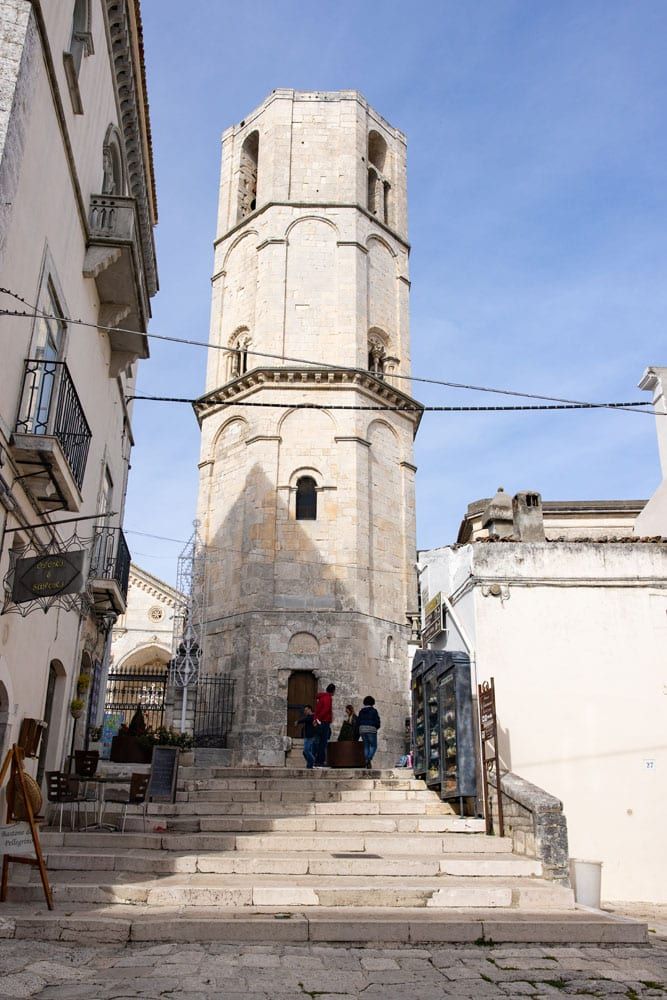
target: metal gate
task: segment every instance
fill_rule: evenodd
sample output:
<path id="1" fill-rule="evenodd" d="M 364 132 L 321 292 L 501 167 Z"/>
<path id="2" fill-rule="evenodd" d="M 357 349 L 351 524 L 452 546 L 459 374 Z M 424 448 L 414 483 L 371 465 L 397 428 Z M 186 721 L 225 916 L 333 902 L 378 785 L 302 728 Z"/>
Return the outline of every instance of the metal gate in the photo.
<path id="1" fill-rule="evenodd" d="M 167 682 L 167 669 L 162 665 L 158 668 L 145 667 L 141 669 L 111 672 L 108 677 L 105 699 L 105 712 L 124 713 L 123 723 L 128 724 L 137 708 L 141 706 L 147 728 L 156 729 L 163 725 L 166 686 Z"/>
<path id="2" fill-rule="evenodd" d="M 215 675 L 200 675 L 196 690 L 193 728 L 194 742 L 196 747 L 212 747 L 223 748 L 227 746 L 227 739 L 233 716 L 234 680 L 228 677 Z"/>

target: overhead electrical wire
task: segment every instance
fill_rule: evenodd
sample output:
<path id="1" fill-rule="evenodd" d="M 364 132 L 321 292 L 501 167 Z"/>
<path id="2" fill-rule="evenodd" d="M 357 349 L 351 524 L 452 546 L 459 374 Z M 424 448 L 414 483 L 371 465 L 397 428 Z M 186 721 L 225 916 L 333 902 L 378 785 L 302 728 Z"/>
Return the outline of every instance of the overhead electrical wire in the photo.
<path id="1" fill-rule="evenodd" d="M 426 412 L 504 412 L 569 410 L 606 408 L 619 409 L 646 405 L 645 402 L 574 403 L 568 404 L 537 404 L 486 406 L 448 405 L 435 406 L 423 405 L 369 405 L 301 403 L 285 403 L 225 399 L 212 401 L 211 405 L 220 406 L 238 406 L 266 408 L 331 410 L 374 411 L 384 411 L 417 413 Z M 131 395 L 126 397 L 127 401 L 136 400 L 143 400 L 173 403 L 184 403 L 192 405 L 202 400 L 188 398 L 145 395 Z"/>
<path id="2" fill-rule="evenodd" d="M 528 406 L 518 407 L 418 407 L 426 412 L 465 412 L 544 409 L 615 409 L 652 416 L 652 412 L 641 408 L 652 405 L 647 401 L 599 403 L 471 384 L 453 382 L 420 376 L 392 373 L 391 378 L 440 386 L 468 391 L 474 391 L 536 400 L 563 405 L 543 407 Z M 7 288 L 0 287 L 0 293 L 6 294 L 27 306 L 31 311 L 0 309 L 0 315 L 24 318 L 39 316 L 46 319 L 55 319 L 73 325 L 112 332 L 137 334 L 136 330 L 113 326 L 106 326 L 78 319 L 46 313 L 23 297 Z M 350 367 L 307 359 L 251 350 L 245 352 L 254 357 L 306 365 L 336 371 L 347 371 Z M 148 339 L 221 351 L 227 354 L 237 354 L 237 349 L 203 341 L 145 332 Z M 193 400 L 170 397 L 135 396 L 127 398 L 146 399 L 169 402 L 195 402 Z M 374 409 L 396 409 L 392 407 L 382 406 Z M 326 409 L 341 409 L 337 406 L 330 406 Z M 403 408 L 415 410 L 415 406 Z M 279 406 L 286 404 L 264 404 Z"/>

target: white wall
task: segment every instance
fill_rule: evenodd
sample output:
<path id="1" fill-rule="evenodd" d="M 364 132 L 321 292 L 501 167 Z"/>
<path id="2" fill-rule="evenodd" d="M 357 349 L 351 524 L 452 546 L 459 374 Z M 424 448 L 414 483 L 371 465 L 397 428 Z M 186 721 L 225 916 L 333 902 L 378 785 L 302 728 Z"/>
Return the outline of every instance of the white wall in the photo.
<path id="1" fill-rule="evenodd" d="M 85 113 L 74 115 L 63 67 L 63 51 L 69 48 L 72 26 L 73 0 L 41 4 L 56 78 L 50 80 L 43 39 L 28 0 L 14 0 L 0 4 L 0 53 L 11 77 L 3 71 L 3 87 L 14 94 L 11 118 L 0 123 L 0 188 L 12 204 L 2 206 L 0 253 L 2 284 L 35 304 L 45 266 L 52 273 L 65 314 L 88 321 L 89 327 L 68 324 L 64 356 L 92 434 L 78 512 L 83 518 L 97 512 L 104 468 L 108 466 L 113 482 L 114 525 L 121 524 L 129 455 L 129 429 L 124 438 L 125 416 L 122 387 L 109 373 L 110 348 L 108 335 L 96 329 L 100 305 L 95 280 L 83 276 L 89 196 L 102 190 L 104 140 L 109 125 L 119 125 L 114 72 L 109 53 L 102 0 L 91 2 L 94 54 L 83 58 L 78 81 Z M 11 683 L 14 707 L 4 739 L 15 740 L 22 717 L 43 717 L 50 662 L 62 663 L 49 736 L 47 768 L 59 767 L 69 747 L 69 701 L 74 695 L 83 651 L 101 659 L 104 640 L 92 615 L 80 622 L 78 612 L 50 609 L 46 614 L 37 610 L 25 619 L 14 613 L 0 616 L 0 660 Z M 16 421 L 25 360 L 32 356 L 34 325 L 32 318 L 2 317 L 0 376 L 0 473 L 11 491 L 23 525 L 45 520 L 44 508 L 30 499 L 18 467 L 12 463 L 11 437 Z M 9 564 L 9 549 L 16 533 L 4 534 L 0 562 L 0 580 L 5 578 Z M 15 514 L 0 507 L 0 532 L 18 525 Z M 87 519 L 79 524 L 79 534 L 90 539 L 96 522 Z M 23 309 L 22 305 L 3 296 L 3 306 Z M 74 512 L 57 512 L 54 521 L 74 516 Z M 57 529 L 66 541 L 72 526 Z M 54 88 L 62 106 L 63 122 L 59 117 Z M 10 43 L 9 61 L 4 61 Z"/>
<path id="2" fill-rule="evenodd" d="M 479 681 L 495 677 L 503 765 L 562 799 L 568 823 L 570 854 L 574 857 L 603 861 L 603 898 L 667 902 L 667 878 L 663 832 L 666 826 L 667 724 L 667 546 L 662 544 L 477 544 L 455 549 L 438 549 L 430 571 L 430 590 L 451 594 L 450 585 L 460 583 L 460 565 L 467 557 L 473 576 L 468 590 L 455 604 L 473 631 Z M 492 596 L 489 587 L 500 582 L 501 596 Z M 462 648 L 452 632 L 447 647 Z M 421 553 L 422 564 L 430 562 L 430 553 Z"/>

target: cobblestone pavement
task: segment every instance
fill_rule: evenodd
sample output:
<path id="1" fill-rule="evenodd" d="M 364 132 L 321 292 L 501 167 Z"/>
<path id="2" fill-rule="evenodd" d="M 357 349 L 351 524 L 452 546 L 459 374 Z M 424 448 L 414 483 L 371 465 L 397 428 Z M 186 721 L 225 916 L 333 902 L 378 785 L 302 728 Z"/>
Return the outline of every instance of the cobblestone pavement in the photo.
<path id="1" fill-rule="evenodd" d="M 667 997 L 667 940 L 657 939 L 649 946 L 481 946 L 377 947 L 355 948 L 331 945 L 286 945 L 178 944 L 81 947 L 26 940 L 0 941 L 0 997 L 58 1000 L 123 1000 L 131 998 L 182 1000 L 277 1000 L 377 998 L 384 1000 L 439 1000 L 450 997 L 545 997 L 566 996 Z"/>

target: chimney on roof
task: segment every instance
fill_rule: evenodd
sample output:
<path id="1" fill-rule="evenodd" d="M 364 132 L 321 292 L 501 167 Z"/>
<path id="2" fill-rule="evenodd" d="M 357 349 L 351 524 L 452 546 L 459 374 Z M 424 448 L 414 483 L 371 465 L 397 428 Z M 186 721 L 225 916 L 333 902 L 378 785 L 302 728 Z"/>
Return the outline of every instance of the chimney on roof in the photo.
<path id="1" fill-rule="evenodd" d="M 503 488 L 499 487 L 496 494 L 488 503 L 482 514 L 482 528 L 488 530 L 489 536 L 508 537 L 512 535 L 514 528 L 512 505 L 512 501 Z"/>
<path id="2" fill-rule="evenodd" d="M 512 502 L 512 507 L 515 533 L 521 542 L 536 543 L 545 541 L 545 536 L 542 501 L 541 494 L 534 492 L 520 492 L 515 495 Z"/>

